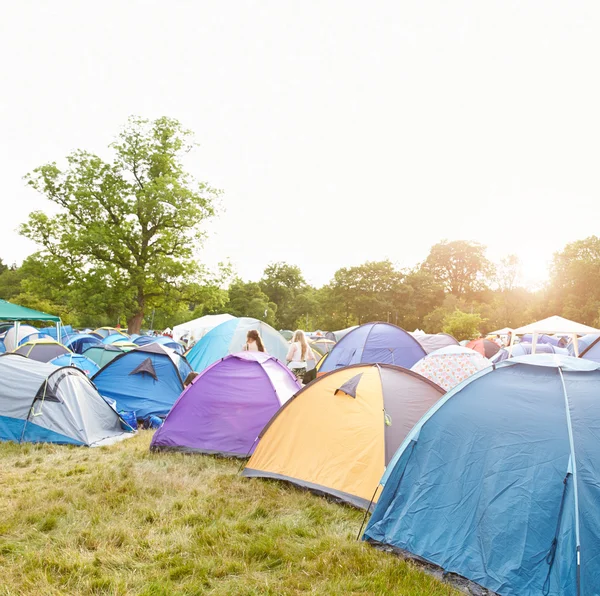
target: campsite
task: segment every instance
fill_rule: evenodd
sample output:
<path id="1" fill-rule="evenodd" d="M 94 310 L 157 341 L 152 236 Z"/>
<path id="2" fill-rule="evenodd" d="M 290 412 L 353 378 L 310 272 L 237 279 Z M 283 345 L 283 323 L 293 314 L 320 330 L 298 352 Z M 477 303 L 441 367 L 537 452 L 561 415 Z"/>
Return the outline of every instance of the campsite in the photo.
<path id="1" fill-rule="evenodd" d="M 595 75 L 600 48 L 600 2 L 544 0 L 376 0 L 280 0 L 99 2 L 21 0 L 3 5 L 0 205 L 0 596 L 600 596 L 600 144 L 600 85 Z"/>

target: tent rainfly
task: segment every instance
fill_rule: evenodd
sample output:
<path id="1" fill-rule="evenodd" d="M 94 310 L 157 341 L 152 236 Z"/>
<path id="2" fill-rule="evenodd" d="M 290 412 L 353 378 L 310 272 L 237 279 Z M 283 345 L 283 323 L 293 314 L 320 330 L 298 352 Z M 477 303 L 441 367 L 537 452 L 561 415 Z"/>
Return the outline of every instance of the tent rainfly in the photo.
<path id="1" fill-rule="evenodd" d="M 593 333 L 600 333 L 600 330 L 586 325 L 569 320 L 559 316 L 553 316 L 518 328 L 513 331 L 511 338 L 511 343 L 508 351 L 512 353 L 512 347 L 514 343 L 514 338 L 518 335 L 532 334 L 532 353 L 535 354 L 537 344 L 539 335 L 548 334 L 546 335 L 559 334 L 569 335 L 572 339 L 575 355 L 579 357 L 578 340 L 578 336 Z"/>

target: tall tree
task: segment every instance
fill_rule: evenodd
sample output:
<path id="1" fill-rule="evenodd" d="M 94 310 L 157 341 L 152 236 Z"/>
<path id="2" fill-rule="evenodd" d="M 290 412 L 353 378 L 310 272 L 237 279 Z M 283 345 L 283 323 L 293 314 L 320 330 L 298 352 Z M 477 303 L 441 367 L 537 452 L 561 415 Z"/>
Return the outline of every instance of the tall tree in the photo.
<path id="1" fill-rule="evenodd" d="M 266 322 L 271 325 L 276 325 L 276 313 L 277 307 L 261 289 L 259 284 L 255 282 L 247 282 L 237 279 L 232 282 L 228 289 L 229 301 L 226 310 L 234 316 L 243 317 L 252 317 Z"/>
<path id="2" fill-rule="evenodd" d="M 183 157 L 194 145 L 191 132 L 183 128 L 178 121 L 165 117 L 152 121 L 132 117 L 111 146 L 114 158 L 108 163 L 96 155 L 80 150 L 68 155 L 66 168 L 61 169 L 54 163 L 43 165 L 26 176 L 27 182 L 60 209 L 57 215 L 51 216 L 35 211 L 21 228 L 21 234 L 43 245 L 42 254 L 68 275 L 69 283 L 84 289 L 88 286 L 117 298 L 115 306 L 126 319 L 130 333 L 139 332 L 146 311 L 162 301 L 172 289 L 195 280 L 198 270 L 194 252 L 203 240 L 202 223 L 214 214 L 214 201 L 219 193 L 207 184 L 196 182 L 183 166 Z"/>
<path id="3" fill-rule="evenodd" d="M 277 309 L 276 322 L 279 327 L 285 329 L 290 329 L 294 327 L 300 313 L 295 310 L 295 302 L 296 298 L 307 286 L 306 282 L 299 267 L 282 262 L 269 264 L 265 269 L 262 278 L 259 282 L 260 288 L 268 297 L 270 301 L 277 305 Z"/>
<path id="4" fill-rule="evenodd" d="M 439 282 L 443 284 L 446 292 L 459 296 L 470 296 L 485 289 L 488 281 L 493 274 L 494 268 L 492 264 L 485 256 L 485 247 L 479 243 L 467 241 L 450 241 L 445 240 L 431 247 L 428 257 L 422 265 L 423 269 L 432 273 Z"/>

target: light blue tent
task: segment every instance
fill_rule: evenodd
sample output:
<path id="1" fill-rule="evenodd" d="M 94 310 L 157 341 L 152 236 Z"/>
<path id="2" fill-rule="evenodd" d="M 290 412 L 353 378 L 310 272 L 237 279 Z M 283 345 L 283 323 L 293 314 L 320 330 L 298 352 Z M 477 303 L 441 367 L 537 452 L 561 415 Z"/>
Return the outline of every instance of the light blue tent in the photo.
<path id="1" fill-rule="evenodd" d="M 84 372 L 89 378 L 98 372 L 100 368 L 96 363 L 85 356 L 80 354 L 71 353 L 59 356 L 50 361 L 50 364 L 61 367 L 69 366 L 73 366 Z"/>
<path id="2" fill-rule="evenodd" d="M 183 354 L 183 346 L 170 337 L 164 336 L 153 336 L 143 335 L 137 337 L 132 340 L 136 345 L 141 346 L 147 345 L 153 343 L 157 343 L 165 346 L 174 350 L 179 354 Z"/>
<path id="3" fill-rule="evenodd" d="M 268 354 L 284 362 L 289 348 L 288 344 L 280 333 L 264 322 L 253 318 L 242 317 L 232 319 L 220 324 L 204 335 L 200 341 L 190 350 L 186 356 L 194 371 L 200 372 L 218 360 L 230 354 L 242 351 L 246 341 L 247 332 L 252 329 L 257 330 L 260 334 L 266 350 Z"/>
<path id="4" fill-rule="evenodd" d="M 580 357 L 589 360 L 596 362 L 600 362 L 600 334 L 588 334 L 578 339 L 578 346 Z M 570 353 L 573 357 L 575 354 L 574 346 L 571 342 L 568 347 Z"/>
<path id="5" fill-rule="evenodd" d="M 158 344 L 154 343 L 118 355 L 91 378 L 102 395 L 116 401 L 118 411 L 135 411 L 138 419 L 143 419 L 151 415 L 166 416 L 183 390 L 183 383 L 191 369 L 186 359 L 173 351 Z"/>
<path id="6" fill-rule="evenodd" d="M 600 409 L 600 365 L 567 356 L 544 354 L 506 360 L 471 377 L 446 395 L 414 427 L 392 459 L 382 479 L 383 491 L 365 532 L 365 539 L 397 548 L 505 596 L 567 596 L 598 594 L 600 583 Z"/>
<path id="7" fill-rule="evenodd" d="M 512 346 L 512 353 L 509 348 L 502 348 L 493 356 L 490 359 L 494 364 L 505 360 L 511 357 L 514 358 L 533 354 L 533 344 L 521 342 Z M 536 345 L 536 354 L 557 354 L 566 356 L 571 355 L 568 349 L 555 346 L 551 344 L 542 344 L 544 343 Z"/>
<path id="8" fill-rule="evenodd" d="M 14 354 L 3 354 L 0 359 L 0 441 L 31 442 L 38 443 L 43 442 L 89 446 L 107 445 L 132 435 L 130 429 L 125 432 L 118 414 L 99 394 L 87 377 L 75 367 L 58 367 L 51 364 L 39 362 Z"/>
<path id="9" fill-rule="evenodd" d="M 389 323 L 376 322 L 362 325 L 352 330 L 346 335 L 332 348 L 319 369 L 319 375 L 328 372 L 350 365 L 364 363 L 373 363 L 390 364 L 410 368 L 418 361 L 426 356 L 426 351 L 413 336 L 401 328 Z"/>
<path id="10" fill-rule="evenodd" d="M 70 335 L 64 344 L 67 347 L 74 353 L 81 354 L 90 347 L 98 345 L 102 345 L 102 341 L 95 335 L 81 333 Z"/>
<path id="11" fill-rule="evenodd" d="M 132 343 L 129 337 L 124 335 L 120 333 L 114 333 L 109 335 L 102 340 L 102 343 L 110 345 L 115 344 L 126 342 L 127 343 Z"/>

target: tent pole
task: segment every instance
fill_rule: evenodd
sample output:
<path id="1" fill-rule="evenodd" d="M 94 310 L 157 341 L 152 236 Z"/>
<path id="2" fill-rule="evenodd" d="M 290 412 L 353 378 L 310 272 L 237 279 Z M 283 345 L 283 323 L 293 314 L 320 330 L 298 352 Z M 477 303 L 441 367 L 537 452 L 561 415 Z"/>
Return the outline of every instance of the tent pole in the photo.
<path id="1" fill-rule="evenodd" d="M 538 338 L 538 332 L 534 332 L 533 334 L 532 343 L 532 354 L 536 354 L 536 350 Z"/>
<path id="2" fill-rule="evenodd" d="M 512 353 L 515 337 L 515 333 L 513 332 L 515 331 L 511 332 L 509 347 L 509 358 L 512 357 Z"/>
<path id="3" fill-rule="evenodd" d="M 57 342 L 62 344 L 60 332 L 61 325 L 60 321 L 56 323 L 57 338 Z"/>
<path id="4" fill-rule="evenodd" d="M 579 353 L 578 336 L 576 333 L 573 333 L 572 336 L 573 343 L 575 355 L 577 357 L 579 357 Z"/>
<path id="5" fill-rule="evenodd" d="M 19 321 L 15 321 L 14 324 L 15 338 L 13 351 L 17 349 L 19 345 L 18 337 L 19 325 Z"/>

